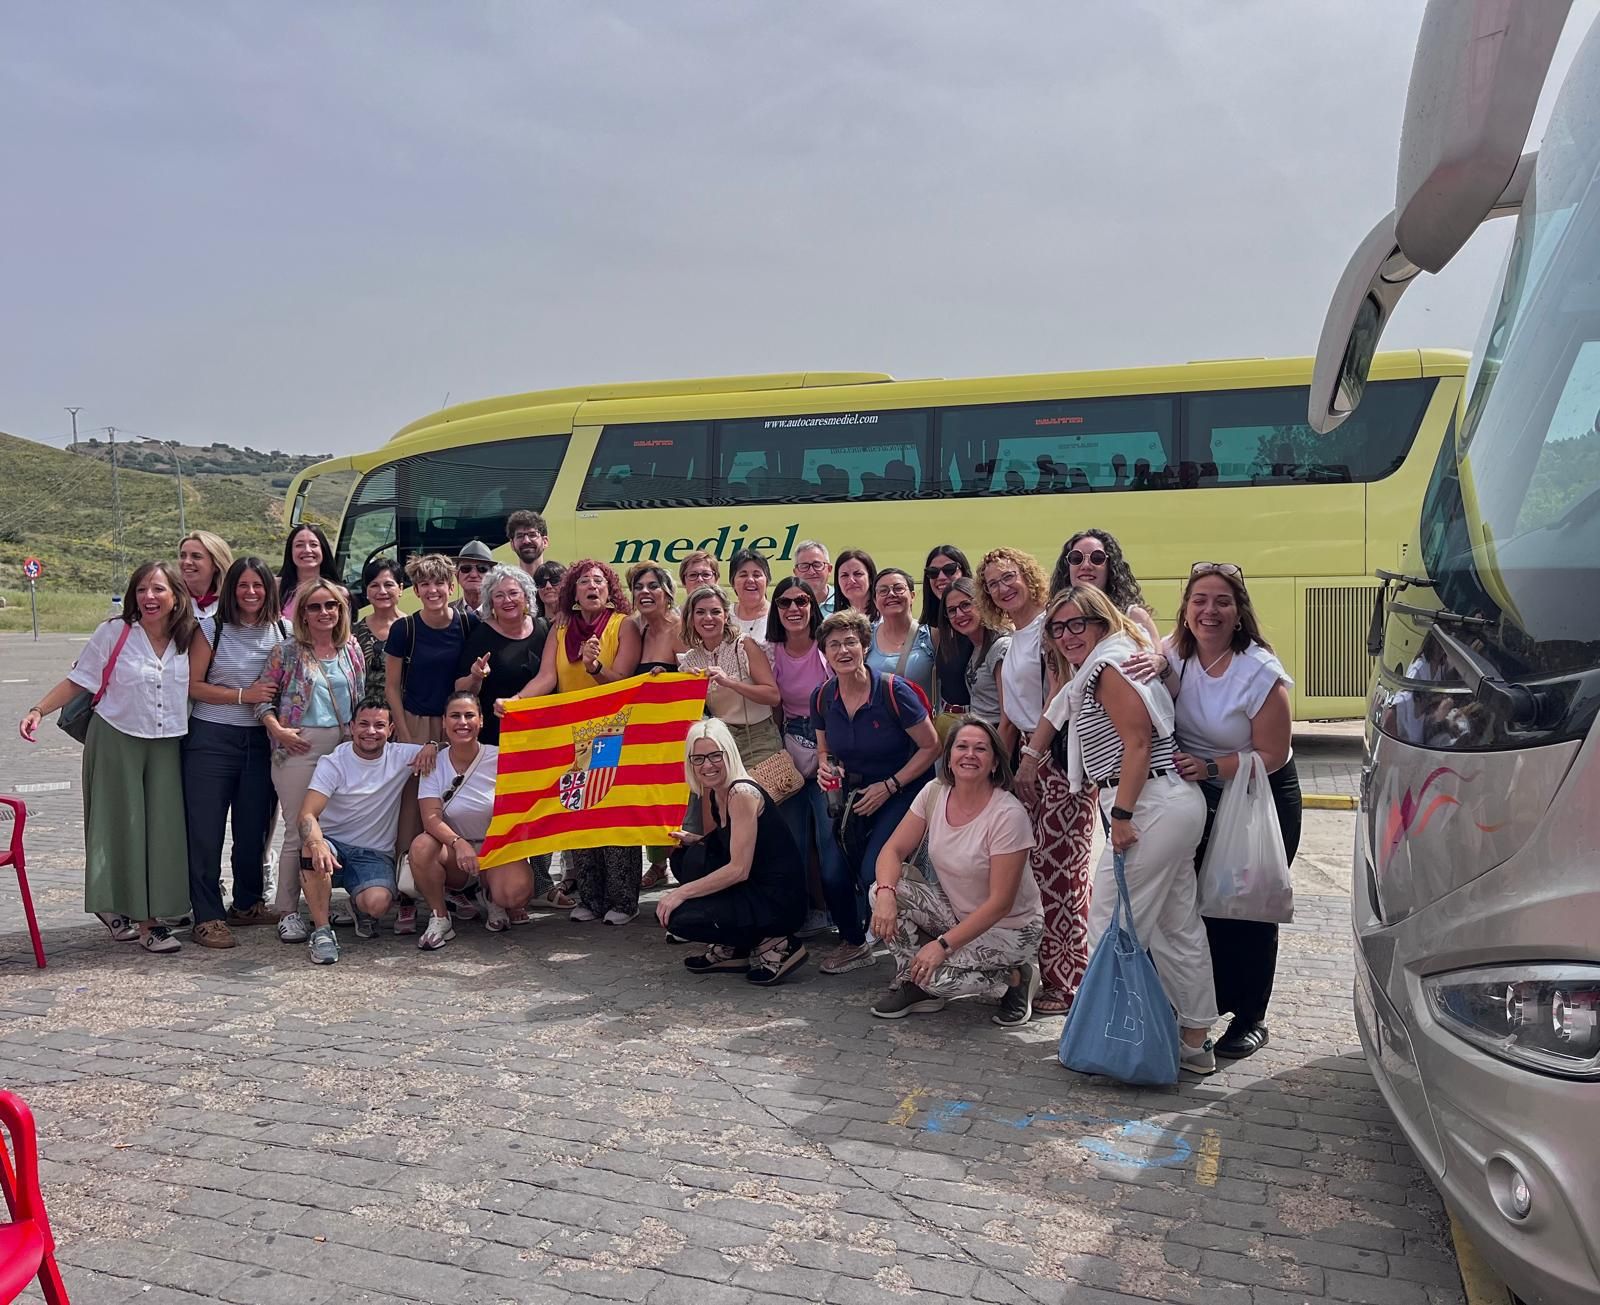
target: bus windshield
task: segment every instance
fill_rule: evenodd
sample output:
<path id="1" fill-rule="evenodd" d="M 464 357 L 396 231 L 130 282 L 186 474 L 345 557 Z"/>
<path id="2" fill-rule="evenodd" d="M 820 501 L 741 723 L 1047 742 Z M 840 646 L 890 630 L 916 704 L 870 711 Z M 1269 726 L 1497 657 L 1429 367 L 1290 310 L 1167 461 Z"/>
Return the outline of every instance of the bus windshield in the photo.
<path id="1" fill-rule="evenodd" d="M 1600 667 L 1600 188 L 1600 136 L 1592 130 L 1600 87 L 1600 42 L 1590 39 L 1562 92 L 1522 209 L 1503 283 L 1469 381 L 1467 410 L 1458 449 L 1445 442 L 1423 503 L 1421 544 L 1439 607 L 1467 621 L 1439 620 L 1438 644 L 1463 639 L 1479 657 L 1478 669 L 1512 683 L 1553 682 Z M 1563 735 L 1582 730 L 1594 716 L 1594 686 L 1574 683 L 1561 690 L 1546 723 L 1561 715 Z"/>

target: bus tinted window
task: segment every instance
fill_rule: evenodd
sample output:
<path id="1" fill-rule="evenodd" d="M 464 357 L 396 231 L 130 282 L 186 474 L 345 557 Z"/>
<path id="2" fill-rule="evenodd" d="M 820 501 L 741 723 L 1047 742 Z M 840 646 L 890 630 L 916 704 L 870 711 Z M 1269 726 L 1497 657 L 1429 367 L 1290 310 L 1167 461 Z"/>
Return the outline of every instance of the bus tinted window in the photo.
<path id="1" fill-rule="evenodd" d="M 927 489 L 930 420 L 927 411 L 883 411 L 879 412 L 776 417 L 718 422 L 719 480 L 727 502 L 806 502 L 916 498 Z"/>
<path id="2" fill-rule="evenodd" d="M 1159 488 L 1175 486 L 1171 453 L 1174 449 L 1174 401 L 1169 395 L 943 409 L 938 430 L 943 492 L 955 495 L 992 495 Z"/>
<path id="3" fill-rule="evenodd" d="M 1191 394 L 1184 399 L 1183 447 L 1180 482 L 1201 487 L 1374 481 L 1389 475 L 1399 467 L 1409 450 L 1434 387 L 1432 378 L 1369 384 L 1360 408 L 1328 436 L 1315 433 L 1306 422 L 1306 387 Z"/>
<path id="4" fill-rule="evenodd" d="M 335 561 L 339 574 L 349 588 L 359 596 L 359 581 L 362 570 L 369 557 L 386 551 L 393 553 L 398 544 L 396 492 L 397 470 L 395 464 L 388 464 L 369 473 L 362 478 L 351 500 L 338 536 Z"/>
<path id="5" fill-rule="evenodd" d="M 625 508 L 702 505 L 711 502 L 707 480 L 709 423 L 662 423 L 605 427 L 602 433 L 579 499 L 579 509 Z"/>
<path id="6" fill-rule="evenodd" d="M 411 510 L 400 518 L 402 559 L 416 553 L 445 553 L 453 557 L 466 542 L 478 537 L 492 548 L 503 542 L 505 517 L 518 508 L 544 510 L 569 441 L 564 434 L 461 446 L 406 458 L 399 462 L 400 502 Z"/>

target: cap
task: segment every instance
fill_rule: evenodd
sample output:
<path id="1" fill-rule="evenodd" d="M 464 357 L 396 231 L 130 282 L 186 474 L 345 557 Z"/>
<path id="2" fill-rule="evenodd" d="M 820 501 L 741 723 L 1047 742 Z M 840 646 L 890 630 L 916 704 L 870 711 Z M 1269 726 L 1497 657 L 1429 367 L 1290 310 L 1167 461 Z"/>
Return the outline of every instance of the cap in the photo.
<path id="1" fill-rule="evenodd" d="M 494 559 L 490 550 L 481 540 L 473 539 L 464 545 L 458 554 L 458 560 L 468 559 L 492 563 Z"/>

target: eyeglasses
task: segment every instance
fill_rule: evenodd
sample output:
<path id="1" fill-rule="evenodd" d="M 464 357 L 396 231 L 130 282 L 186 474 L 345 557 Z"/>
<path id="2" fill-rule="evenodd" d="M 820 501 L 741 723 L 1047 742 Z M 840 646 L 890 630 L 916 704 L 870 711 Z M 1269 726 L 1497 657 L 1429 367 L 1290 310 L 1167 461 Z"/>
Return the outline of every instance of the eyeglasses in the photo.
<path id="1" fill-rule="evenodd" d="M 1014 570 L 1002 573 L 991 580 L 984 581 L 984 589 L 992 595 L 1000 589 L 1016 583 L 1020 580 L 1020 573 Z"/>
<path id="2" fill-rule="evenodd" d="M 955 563 L 949 563 L 938 566 L 930 566 L 926 568 L 925 575 L 930 580 L 937 577 L 948 578 L 955 578 L 962 574 L 962 569 L 960 565 Z"/>
<path id="3" fill-rule="evenodd" d="M 545 538 L 539 532 L 531 530 L 519 530 L 512 535 L 512 542 L 518 542 L 535 540 Z"/>
<path id="4" fill-rule="evenodd" d="M 716 582 L 716 574 L 708 569 L 690 570 L 684 577 L 687 584 L 710 584 Z"/>
<path id="5" fill-rule="evenodd" d="M 1234 563 L 1201 561 L 1194 563 L 1191 569 L 1191 577 L 1213 574 L 1219 574 L 1225 576 L 1242 579 L 1243 575 L 1242 567 Z"/>
<path id="6" fill-rule="evenodd" d="M 711 752 L 698 754 L 689 754 L 688 759 L 689 764 L 696 769 L 701 769 L 712 764 L 722 765 L 724 758 L 724 753 L 719 750 Z"/>
<path id="7" fill-rule="evenodd" d="M 836 653 L 852 648 L 859 648 L 863 645 L 857 636 L 851 636 L 842 636 L 829 639 L 824 646 L 824 653 Z"/>
<path id="8" fill-rule="evenodd" d="M 904 584 L 886 587 L 881 587 L 876 590 L 877 597 L 881 599 L 887 597 L 904 597 L 909 596 L 910 591 Z"/>
<path id="9" fill-rule="evenodd" d="M 827 568 L 827 563 L 822 561 L 796 563 L 794 569 L 796 573 L 815 574 L 824 572 Z"/>
<path id="10" fill-rule="evenodd" d="M 814 600 L 805 596 L 785 596 L 777 599 L 776 604 L 780 609 L 803 608 L 809 608 Z"/>
<path id="11" fill-rule="evenodd" d="M 340 605 L 335 601 L 325 602 L 308 602 L 303 605 L 305 611 L 309 614 L 318 614 L 326 612 L 337 613 Z"/>
<path id="12" fill-rule="evenodd" d="M 457 565 L 458 574 L 486 574 L 492 569 L 492 565 L 472 562 L 462 562 Z"/>
<path id="13" fill-rule="evenodd" d="M 1048 622 L 1045 627 L 1045 633 L 1052 639 L 1058 639 L 1066 634 L 1081 635 L 1090 624 L 1108 624 L 1103 619 L 1096 617 L 1077 617 L 1055 622 Z"/>
<path id="14" fill-rule="evenodd" d="M 952 618 L 970 614 L 974 611 L 973 603 L 969 600 L 946 605 L 946 611 L 948 617 Z"/>
<path id="15" fill-rule="evenodd" d="M 1094 566 L 1104 565 L 1107 561 L 1107 554 L 1098 548 L 1087 554 L 1080 550 L 1074 549 L 1067 554 L 1067 563 L 1074 567 L 1082 565 L 1086 559 Z"/>

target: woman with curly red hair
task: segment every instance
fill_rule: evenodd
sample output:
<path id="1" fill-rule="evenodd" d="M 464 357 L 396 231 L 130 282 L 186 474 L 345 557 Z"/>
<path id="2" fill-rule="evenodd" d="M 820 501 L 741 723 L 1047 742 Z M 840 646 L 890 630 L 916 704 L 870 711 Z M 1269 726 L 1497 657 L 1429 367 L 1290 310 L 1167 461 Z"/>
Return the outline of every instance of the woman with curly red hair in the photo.
<path id="1" fill-rule="evenodd" d="M 584 559 L 571 565 L 563 577 L 557 603 L 557 618 L 544 647 L 539 673 L 516 696 L 524 698 L 612 683 L 635 675 L 640 657 L 642 635 L 637 623 L 627 619 L 631 606 L 626 586 L 610 565 L 595 559 Z M 642 873 L 641 849 L 637 846 L 581 849 L 565 853 L 574 874 L 579 902 L 568 917 L 576 923 L 604 919 L 605 923 L 624 926 L 637 915 Z M 503 711 L 502 699 L 495 706 Z"/>

